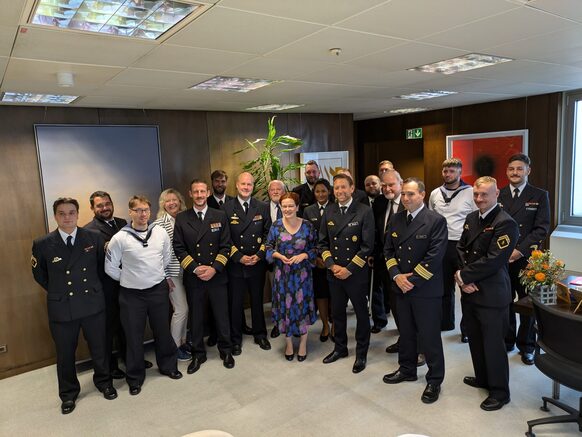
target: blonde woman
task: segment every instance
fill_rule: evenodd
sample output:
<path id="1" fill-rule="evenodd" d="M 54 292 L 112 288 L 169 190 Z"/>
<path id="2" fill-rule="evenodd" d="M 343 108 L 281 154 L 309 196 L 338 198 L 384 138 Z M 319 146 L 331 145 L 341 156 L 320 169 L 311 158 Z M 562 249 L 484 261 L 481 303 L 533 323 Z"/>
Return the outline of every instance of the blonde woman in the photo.
<path id="1" fill-rule="evenodd" d="M 183 273 L 180 263 L 176 257 L 172 248 L 170 262 L 166 268 L 166 273 L 170 289 L 170 298 L 174 311 L 171 320 L 170 331 L 178 349 L 177 355 L 179 361 L 189 361 L 191 358 L 191 354 L 186 344 L 186 338 L 188 314 L 188 307 L 185 290 L 182 279 Z M 157 219 L 154 223 L 164 228 L 167 232 L 172 242 L 174 233 L 175 217 L 180 212 L 186 210 L 185 200 L 181 193 L 173 188 L 165 189 L 160 195 L 159 200 L 159 207 Z"/>

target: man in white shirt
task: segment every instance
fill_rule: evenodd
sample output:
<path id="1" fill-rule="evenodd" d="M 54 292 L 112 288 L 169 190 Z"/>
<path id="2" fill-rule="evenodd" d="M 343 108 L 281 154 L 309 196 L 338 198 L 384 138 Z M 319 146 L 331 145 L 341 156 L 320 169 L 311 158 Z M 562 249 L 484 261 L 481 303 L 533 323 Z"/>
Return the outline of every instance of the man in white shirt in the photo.
<path id="1" fill-rule="evenodd" d="M 268 186 L 268 194 L 270 201 L 269 203 L 270 213 L 272 223 L 281 218 L 282 218 L 282 213 L 280 205 L 280 199 L 282 195 L 286 192 L 286 188 L 284 183 L 279 180 L 271 180 Z"/>
<path id="2" fill-rule="evenodd" d="M 177 369 L 177 349 L 172 337 L 168 320 L 169 310 L 169 286 L 166 279 L 165 268 L 171 259 L 171 243 L 167 232 L 161 227 L 148 224 L 151 213 L 151 203 L 145 196 L 133 196 L 129 202 L 129 215 L 132 222 L 112 237 L 108 246 L 105 263 L 105 272 L 120 283 L 120 294 L 119 298 L 121 318 L 127 341 L 126 378 L 131 396 L 139 394 L 145 378 L 143 338 L 147 318 L 154 335 L 156 358 L 160 373 L 168 376 L 173 379 L 178 379 L 183 376 Z"/>
<path id="3" fill-rule="evenodd" d="M 473 188 L 461 180 L 462 167 L 462 160 L 455 158 L 444 160 L 442 167 L 443 186 L 434 189 L 431 193 L 428 204 L 429 208 L 444 216 L 447 221 L 448 233 L 447 249 L 443 261 L 443 274 L 444 294 L 442 303 L 443 311 L 441 330 L 446 331 L 455 329 L 455 281 L 454 277 L 458 264 L 457 244 L 462 234 L 464 221 L 469 213 L 477 209 L 473 197 Z M 468 340 L 462 319 L 460 324 L 461 340 L 465 344 Z"/>

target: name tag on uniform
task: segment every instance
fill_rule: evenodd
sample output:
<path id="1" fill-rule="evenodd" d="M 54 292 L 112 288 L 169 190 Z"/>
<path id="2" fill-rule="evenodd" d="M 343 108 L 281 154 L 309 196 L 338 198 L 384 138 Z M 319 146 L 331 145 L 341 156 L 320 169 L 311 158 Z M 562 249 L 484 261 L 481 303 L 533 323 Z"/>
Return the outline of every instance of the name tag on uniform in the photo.
<path id="1" fill-rule="evenodd" d="M 258 221 L 263 219 L 262 215 L 260 214 L 258 214 L 253 217 L 253 221 Z"/>
<path id="2" fill-rule="evenodd" d="M 348 225 L 346 226 L 350 227 L 359 225 L 359 222 L 357 221 L 355 222 L 348 223 Z"/>
<path id="3" fill-rule="evenodd" d="M 422 235 L 418 234 L 417 236 L 416 234 L 416 239 L 426 239 L 429 237 L 426 235 Z"/>
<path id="4" fill-rule="evenodd" d="M 89 252 L 95 247 L 92 245 L 84 248 L 84 252 L 88 253 Z"/>
<path id="5" fill-rule="evenodd" d="M 52 261 L 52 263 L 56 263 L 62 261 L 62 258 L 61 258 L 57 256 L 55 256 Z"/>
<path id="6" fill-rule="evenodd" d="M 210 226 L 211 232 L 215 232 L 220 230 L 221 226 L 222 226 L 220 222 L 215 222 L 217 223 L 211 223 Z"/>

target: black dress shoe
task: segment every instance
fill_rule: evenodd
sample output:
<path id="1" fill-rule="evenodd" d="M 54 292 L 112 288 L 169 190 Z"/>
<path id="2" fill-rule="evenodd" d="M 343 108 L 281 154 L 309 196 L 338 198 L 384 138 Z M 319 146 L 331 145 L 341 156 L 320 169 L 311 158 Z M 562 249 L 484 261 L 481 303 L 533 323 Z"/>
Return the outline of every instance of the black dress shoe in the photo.
<path id="1" fill-rule="evenodd" d="M 399 343 L 397 342 L 391 345 L 386 348 L 386 353 L 398 353 L 399 351 Z"/>
<path id="2" fill-rule="evenodd" d="M 329 334 L 327 335 L 320 334 L 320 337 L 319 338 L 321 342 L 326 342 L 328 340 L 329 336 Z"/>
<path id="3" fill-rule="evenodd" d="M 220 352 L 220 357 L 223 361 L 223 366 L 228 369 L 232 369 L 235 365 L 235 361 L 233 357 L 232 353 L 226 353 Z"/>
<path id="4" fill-rule="evenodd" d="M 476 378 L 477 377 L 467 376 L 463 378 L 463 383 L 472 387 L 477 388 L 486 388 L 484 389 L 488 388 L 484 385 L 479 384 Z"/>
<path id="5" fill-rule="evenodd" d="M 216 346 L 217 342 L 217 338 L 212 336 L 209 336 L 207 340 L 207 345 L 208 347 L 212 347 Z"/>
<path id="6" fill-rule="evenodd" d="M 233 356 L 237 356 L 241 355 L 242 351 L 241 345 L 238 344 L 234 344 L 232 347 L 232 354 Z"/>
<path id="7" fill-rule="evenodd" d="M 129 391 L 130 395 L 134 396 L 138 395 L 141 391 L 141 386 L 137 385 L 139 386 L 131 386 L 129 387 Z"/>
<path id="8" fill-rule="evenodd" d="M 521 360 L 524 364 L 529 365 L 533 365 L 534 363 L 534 355 L 533 353 L 525 352 L 526 353 L 522 353 Z"/>
<path id="9" fill-rule="evenodd" d="M 426 364 L 426 360 L 424 354 L 419 353 L 417 356 L 417 367 L 420 367 L 425 365 Z"/>
<path id="10" fill-rule="evenodd" d="M 506 351 L 508 352 L 512 352 L 514 349 L 515 348 L 514 345 L 506 345 Z"/>
<path id="11" fill-rule="evenodd" d="M 372 334 L 373 333 L 376 334 L 376 333 L 380 333 L 382 331 L 382 327 L 376 326 L 378 325 L 373 325 L 370 330 Z"/>
<path id="12" fill-rule="evenodd" d="M 398 370 L 396 371 L 391 373 L 384 376 L 383 378 L 383 382 L 387 384 L 397 384 L 406 381 L 416 381 L 418 376 L 414 375 L 410 375 L 412 376 L 405 375 Z"/>
<path id="13" fill-rule="evenodd" d="M 436 384 L 432 384 L 428 383 L 421 397 L 421 401 L 424 403 L 428 404 L 436 402 L 438 400 L 441 388 L 441 386 Z"/>
<path id="14" fill-rule="evenodd" d="M 306 360 L 307 356 L 307 354 L 303 355 L 301 355 L 297 354 L 297 360 L 300 362 L 302 362 Z"/>
<path id="15" fill-rule="evenodd" d="M 366 367 L 366 358 L 362 357 L 357 357 L 354 363 L 352 370 L 353 373 L 359 373 L 363 371 Z"/>
<path id="16" fill-rule="evenodd" d="M 192 374 L 199 370 L 202 364 L 207 361 L 207 357 L 205 356 L 195 356 L 192 361 L 188 366 L 187 371 L 188 374 Z"/>
<path id="17" fill-rule="evenodd" d="M 242 329 L 242 333 L 245 335 L 253 335 L 252 327 L 251 329 L 248 325 L 244 324 Z"/>
<path id="18" fill-rule="evenodd" d="M 348 352 L 346 351 L 342 353 L 338 352 L 334 351 L 329 354 L 323 359 L 323 363 L 326 364 L 332 363 L 338 360 L 339 359 L 344 358 L 348 356 Z"/>
<path id="19" fill-rule="evenodd" d="M 461 334 L 461 342 L 464 343 L 468 343 L 469 341 L 469 339 L 467 335 L 463 334 Z"/>
<path id="20" fill-rule="evenodd" d="M 278 338 L 276 337 L 280 336 L 280 332 L 278 327 L 276 324 L 272 329 L 270 335 L 271 338 Z"/>
<path id="21" fill-rule="evenodd" d="M 144 361 L 144 365 L 145 369 L 148 369 L 153 367 L 153 365 L 151 361 L 145 360 Z"/>
<path id="22" fill-rule="evenodd" d="M 124 379 L 126 375 L 122 370 L 118 368 L 115 368 L 110 371 L 110 374 L 113 379 Z"/>
<path id="23" fill-rule="evenodd" d="M 255 343 L 258 344 L 261 349 L 265 350 L 269 350 L 271 349 L 271 345 L 269 341 L 265 338 L 255 338 Z"/>
<path id="24" fill-rule="evenodd" d="M 284 354 L 286 360 L 288 361 L 292 361 L 294 358 L 294 353 L 293 353 L 289 355 L 288 354 Z"/>
<path id="25" fill-rule="evenodd" d="M 180 379 L 181 379 L 183 375 L 182 374 L 179 370 L 175 370 L 168 373 L 159 372 L 162 374 L 169 377 L 170 378 L 175 380 Z"/>
<path id="26" fill-rule="evenodd" d="M 488 397 L 482 402 L 480 406 L 482 410 L 489 411 L 493 411 L 501 409 L 502 407 L 510 402 L 509 398 L 503 400 L 499 400 L 491 397 Z"/>
<path id="27" fill-rule="evenodd" d="M 70 400 L 62 402 L 61 406 L 61 410 L 62 414 L 68 414 L 72 412 L 75 408 L 75 401 L 73 400 Z"/>
<path id="28" fill-rule="evenodd" d="M 105 399 L 110 400 L 116 399 L 118 396 L 116 389 L 111 385 L 110 385 L 101 390 Z"/>

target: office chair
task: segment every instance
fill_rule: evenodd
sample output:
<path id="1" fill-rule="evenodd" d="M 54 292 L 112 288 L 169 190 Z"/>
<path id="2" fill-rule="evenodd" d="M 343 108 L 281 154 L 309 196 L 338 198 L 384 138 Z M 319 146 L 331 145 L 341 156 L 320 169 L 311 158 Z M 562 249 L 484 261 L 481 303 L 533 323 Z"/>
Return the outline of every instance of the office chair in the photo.
<path id="1" fill-rule="evenodd" d="M 551 379 L 576 391 L 582 391 L 582 317 L 571 313 L 567 313 L 541 303 L 536 298 L 532 298 L 538 333 L 534 359 L 535 366 L 543 373 Z M 549 411 L 547 404 L 552 404 L 565 411 L 569 414 L 527 421 L 528 427 L 527 437 L 536 437 L 531 428 L 543 424 L 566 423 L 577 423 L 580 431 L 582 432 L 582 396 L 580 400 L 579 411 L 555 399 L 543 396 L 543 402 L 542 411 Z"/>

